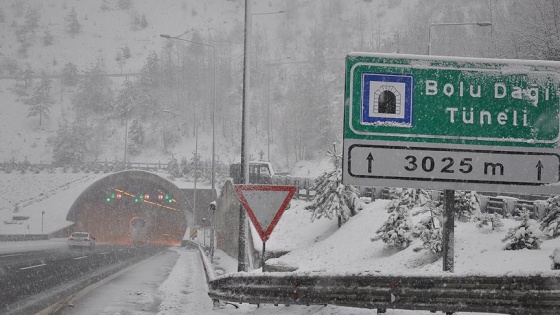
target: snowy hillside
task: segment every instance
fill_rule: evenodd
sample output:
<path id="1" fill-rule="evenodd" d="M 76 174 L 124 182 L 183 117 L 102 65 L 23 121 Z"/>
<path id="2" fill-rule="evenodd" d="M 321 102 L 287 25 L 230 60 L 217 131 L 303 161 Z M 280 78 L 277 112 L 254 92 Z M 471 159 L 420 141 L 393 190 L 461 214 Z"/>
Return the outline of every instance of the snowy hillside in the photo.
<path id="1" fill-rule="evenodd" d="M 165 41 L 158 34 L 167 34 L 178 35 L 196 27 L 207 26 L 207 32 L 215 32 L 219 28 L 231 28 L 240 16 L 239 1 L 169 1 L 161 2 L 146 0 L 122 1 L 93 1 L 25 0 L 26 1 L 4 2 L 0 5 L 5 15 L 5 20 L 0 29 L 0 35 L 2 39 L 2 57 L 13 58 L 23 63 L 29 63 L 33 69 L 59 72 L 61 66 L 70 61 L 82 68 L 94 65 L 98 59 L 103 59 L 110 73 L 137 72 L 144 63 L 146 58 L 151 51 L 159 51 Z M 30 9 L 36 9 L 39 17 L 37 27 L 29 36 L 30 45 L 25 54 L 21 50 L 22 45 L 18 39 L 15 30 L 25 24 L 26 18 Z M 81 28 L 80 33 L 72 35 L 67 32 L 67 19 L 74 8 Z M 121 64 L 116 59 L 117 55 L 122 54 L 125 47 L 130 49 L 131 56 Z M 44 45 L 42 40 L 46 32 L 52 35 L 52 44 Z M 135 20 L 144 17 L 146 21 L 146 26 L 138 25 Z"/>
<path id="2" fill-rule="evenodd" d="M 217 44 L 219 63 L 232 65 L 236 70 L 236 80 L 241 78 L 243 15 L 243 0 L 203 1 L 171 0 L 163 2 L 144 0 L 63 1 L 55 0 L 27 0 L 0 3 L 0 104 L 3 109 L 0 115 L 0 161 L 22 161 L 26 159 L 33 163 L 50 163 L 52 159 L 52 140 L 62 120 L 73 121 L 75 113 L 71 100 L 76 94 L 75 88 L 62 87 L 58 79 L 52 81 L 51 92 L 54 101 L 48 119 L 44 116 L 40 126 L 38 117 L 27 117 L 28 109 L 24 102 L 26 96 L 18 96 L 15 89 L 19 83 L 14 76 L 29 66 L 36 77 L 44 70 L 48 74 L 59 74 L 67 63 L 72 62 L 81 74 L 102 61 L 108 74 L 138 73 L 151 52 L 161 54 L 170 41 L 159 36 L 167 34 L 187 39 L 198 33 L 203 41 Z M 338 17 L 321 36 L 348 37 L 353 44 L 329 49 L 327 57 L 342 58 L 347 52 L 358 50 L 366 42 L 370 50 L 376 48 L 404 22 L 400 16 L 418 1 L 355 0 L 349 1 L 280 1 L 255 2 L 253 6 L 253 46 L 259 51 L 253 57 L 256 69 L 271 60 L 287 60 L 288 68 L 284 84 L 291 82 L 291 77 L 301 70 L 300 64 L 312 61 L 309 45 L 310 34 L 332 14 Z M 124 126 L 121 121 L 109 120 L 107 136 L 100 145 L 103 152 L 88 159 L 112 160 L 122 159 L 123 153 Z M 153 147 L 132 158 L 137 161 L 167 162 L 171 157 L 190 156 L 195 149 L 195 140 L 191 137 L 183 137 L 169 152 L 161 152 L 161 147 Z M 218 159 L 225 162 L 239 158 L 238 130 L 219 130 L 227 127 L 222 123 L 217 126 L 219 134 L 234 135 L 233 140 L 223 140 L 218 136 L 216 147 Z M 265 123 L 260 109 L 254 107 L 256 121 L 252 117 L 256 134 L 252 135 L 250 153 L 255 159 L 266 146 Z M 273 129 L 272 159 L 276 162 L 292 159 L 293 154 L 282 147 L 286 141 L 280 138 L 291 135 L 278 134 L 287 127 L 277 124 Z M 209 128 L 201 128 L 198 143 L 198 151 L 204 159 L 210 156 L 211 137 Z M 335 115 L 341 115 L 342 81 L 343 71 L 337 71 L 340 79 L 329 78 L 337 87 L 330 102 L 335 109 Z M 264 103 L 264 84 L 257 77 L 252 85 L 256 105 Z M 219 90 L 219 107 L 240 106 L 241 100 L 238 94 L 234 100 Z M 73 13 L 81 28 L 74 34 L 69 32 L 69 20 Z M 111 89 L 116 93 L 125 77 L 113 77 Z M 183 109 L 177 119 L 188 120 L 193 114 Z M 291 101 L 284 96 L 276 101 L 285 107 Z M 222 112 L 229 120 L 234 113 L 229 109 Z M 287 94 L 287 87 L 281 86 L 277 89 L 283 94 Z M 104 118 L 94 118 L 89 122 L 92 126 Z M 282 169 L 287 170 L 293 166 L 283 162 Z M 340 124 L 340 118 L 324 124 Z M 320 151 L 329 146 L 331 142 L 319 146 Z M 275 15 L 260 15 L 272 12 L 282 12 Z M 332 126 L 337 135 L 340 126 Z M 332 47 L 335 41 L 327 39 Z M 336 66 L 341 70 L 342 61 Z M 218 117 L 222 111 L 218 106 Z M 234 36 L 226 37 L 232 31 Z"/>

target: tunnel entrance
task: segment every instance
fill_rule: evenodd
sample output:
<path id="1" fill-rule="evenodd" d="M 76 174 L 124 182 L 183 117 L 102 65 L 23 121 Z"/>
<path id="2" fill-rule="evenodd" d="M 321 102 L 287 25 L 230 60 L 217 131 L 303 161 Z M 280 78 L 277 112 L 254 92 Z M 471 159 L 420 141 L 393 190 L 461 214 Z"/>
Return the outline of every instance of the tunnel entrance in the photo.
<path id="1" fill-rule="evenodd" d="M 187 226 L 193 222 L 193 211 L 184 193 L 173 183 L 153 173 L 137 170 L 128 170 L 109 175 L 97 181 L 83 191 L 73 204 L 69 211 L 66 219 L 75 222 L 72 231 L 89 231 L 96 237 L 97 241 L 103 243 L 128 245 L 145 244 L 180 244 L 184 236 Z"/>

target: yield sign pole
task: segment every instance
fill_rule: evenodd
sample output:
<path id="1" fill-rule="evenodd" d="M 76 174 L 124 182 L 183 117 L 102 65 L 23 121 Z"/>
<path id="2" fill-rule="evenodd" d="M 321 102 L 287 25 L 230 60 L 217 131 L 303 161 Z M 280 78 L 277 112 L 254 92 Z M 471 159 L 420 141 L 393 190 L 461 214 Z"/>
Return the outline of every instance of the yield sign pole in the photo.
<path id="1" fill-rule="evenodd" d="M 295 186 L 275 185 L 244 185 L 233 185 L 240 202 L 243 206 L 259 235 L 263 243 L 262 260 L 262 268 L 264 273 L 264 260 L 265 256 L 266 242 L 280 218 L 286 209 L 297 188 Z"/>

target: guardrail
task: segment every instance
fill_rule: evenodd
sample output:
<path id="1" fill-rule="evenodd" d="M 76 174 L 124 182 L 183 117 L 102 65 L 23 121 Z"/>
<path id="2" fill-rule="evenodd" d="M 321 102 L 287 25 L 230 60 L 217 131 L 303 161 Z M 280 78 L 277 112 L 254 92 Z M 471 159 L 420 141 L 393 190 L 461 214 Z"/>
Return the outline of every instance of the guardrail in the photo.
<path id="1" fill-rule="evenodd" d="M 295 177 L 287 175 L 273 175 L 272 178 L 272 185 L 290 185 L 298 187 L 294 195 L 293 199 L 305 199 L 307 202 L 313 199 L 315 195 L 315 191 L 310 189 L 314 183 L 314 179 L 308 178 L 299 177 Z"/>
<path id="2" fill-rule="evenodd" d="M 391 276 L 316 276 L 291 274 L 252 275 L 242 274 L 233 274 L 220 277 L 209 282 L 209 296 L 214 300 L 258 304 L 334 305 L 374 309 L 399 309 L 453 312 L 477 312 L 519 314 L 560 314 L 560 276 L 545 277 L 541 276 L 490 277 L 472 276 L 411 277 Z"/>

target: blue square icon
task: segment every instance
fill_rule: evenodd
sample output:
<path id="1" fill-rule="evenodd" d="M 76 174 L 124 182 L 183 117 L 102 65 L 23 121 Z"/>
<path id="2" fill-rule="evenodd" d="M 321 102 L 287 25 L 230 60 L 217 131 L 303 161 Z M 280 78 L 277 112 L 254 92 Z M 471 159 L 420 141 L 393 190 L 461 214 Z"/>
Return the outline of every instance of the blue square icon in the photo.
<path id="1" fill-rule="evenodd" d="M 413 77 L 409 75 L 379 74 L 374 73 L 364 73 L 362 77 L 362 91 L 361 124 L 366 125 L 383 125 L 401 127 L 412 127 L 412 103 Z"/>

